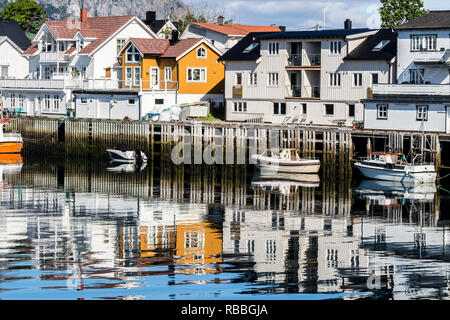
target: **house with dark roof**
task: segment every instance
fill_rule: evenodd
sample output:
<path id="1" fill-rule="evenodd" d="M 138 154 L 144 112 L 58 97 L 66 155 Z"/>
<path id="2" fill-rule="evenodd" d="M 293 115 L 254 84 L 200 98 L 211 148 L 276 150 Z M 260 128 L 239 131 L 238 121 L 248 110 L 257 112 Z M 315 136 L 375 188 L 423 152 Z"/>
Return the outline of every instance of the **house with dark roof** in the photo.
<path id="1" fill-rule="evenodd" d="M 138 91 L 122 90 L 121 67 L 117 60 L 117 54 L 130 37 L 157 38 L 154 32 L 142 21 L 136 15 L 93 17 L 88 17 L 86 9 L 82 9 L 79 17 L 66 18 L 60 21 L 46 21 L 39 30 L 29 46 L 23 51 L 23 56 L 29 59 L 29 68 L 27 78 L 20 81 L 3 80 L 0 84 L 5 95 L 4 104 L 6 108 L 17 110 L 26 115 L 36 115 L 54 117 L 60 117 L 68 114 L 92 118 L 113 118 L 124 117 L 121 113 L 102 113 L 104 105 L 110 106 L 110 100 L 102 101 L 102 106 L 97 105 L 84 112 L 76 112 L 72 94 L 74 89 L 81 90 L 107 91 L 112 95 L 121 96 L 113 99 L 124 103 L 135 102 L 135 108 L 127 108 L 138 115 L 139 106 Z"/>
<path id="2" fill-rule="evenodd" d="M 450 102 L 450 11 L 432 11 L 396 28 L 398 48 L 396 68 L 397 68 L 397 78 L 392 85 L 381 84 L 375 85 L 371 89 L 369 98 L 365 100 L 365 128 L 382 130 L 442 132 L 450 133 L 450 112 L 449 108 Z"/>
<path id="3" fill-rule="evenodd" d="M 159 109 L 187 103 L 206 101 L 210 102 L 212 106 L 220 107 L 224 102 L 224 65 L 217 62 L 222 53 L 207 40 L 203 38 L 177 39 L 174 33 L 175 38 L 171 40 L 164 39 L 130 38 L 119 53 L 119 59 L 121 63 L 124 82 L 124 88 L 139 90 L 142 103 L 141 115 L 158 113 Z"/>
<path id="4" fill-rule="evenodd" d="M 146 14 L 146 18 L 145 22 L 157 36 L 159 38 L 164 39 L 168 39 L 168 40 L 172 39 L 172 35 L 174 31 L 178 31 L 177 22 L 173 21 L 169 19 L 156 19 L 156 12 L 154 11 L 147 11 Z"/>
<path id="5" fill-rule="evenodd" d="M 308 31 L 295 31 L 250 33 L 220 58 L 225 64 L 225 83 L 226 121 L 239 121 L 275 123 L 304 123 L 318 125 L 342 125 L 351 126 L 356 122 L 363 120 L 363 105 L 360 100 L 367 97 L 368 88 L 374 83 L 390 83 L 395 77 L 395 63 L 396 39 L 392 30 L 353 29 L 350 21 L 346 20 L 344 29 L 332 29 Z"/>
<path id="6" fill-rule="evenodd" d="M 13 78 L 25 78 L 28 74 L 28 59 L 23 56 L 23 52 L 29 47 L 31 43 L 22 29 L 16 21 L 0 21 L 0 79 Z"/>
<path id="7" fill-rule="evenodd" d="M 278 32 L 284 27 L 273 26 L 275 25 L 268 26 L 252 25 L 230 24 L 225 23 L 224 17 L 219 17 L 217 23 L 201 23 L 197 22 L 189 23 L 180 38 L 182 39 L 189 38 L 196 38 L 203 37 L 207 39 L 222 52 L 225 52 L 235 45 L 247 35 L 252 32 Z"/>

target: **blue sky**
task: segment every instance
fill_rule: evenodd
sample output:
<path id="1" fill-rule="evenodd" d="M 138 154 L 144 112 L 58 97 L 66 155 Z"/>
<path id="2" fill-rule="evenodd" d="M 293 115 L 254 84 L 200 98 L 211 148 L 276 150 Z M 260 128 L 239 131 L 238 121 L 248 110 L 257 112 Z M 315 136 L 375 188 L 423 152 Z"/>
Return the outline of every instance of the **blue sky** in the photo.
<path id="1" fill-rule="evenodd" d="M 353 27 L 366 27 L 375 28 L 379 27 L 380 19 L 376 10 L 380 5 L 379 0 L 328 0 L 324 1 L 304 0 L 195 0 L 184 0 L 185 3 L 189 5 L 201 6 L 206 3 L 211 7 L 225 8 L 225 18 L 233 18 L 235 23 L 248 24 L 262 24 L 267 25 L 274 24 L 287 26 L 288 29 L 297 29 L 310 28 L 318 24 L 321 26 L 324 24 L 324 11 L 325 13 L 325 26 L 328 28 L 332 27 L 337 28 L 343 27 L 343 22 L 346 18 L 350 18 L 353 22 Z M 432 10 L 450 10 L 450 1 L 436 0 L 424 0 L 425 8 Z"/>

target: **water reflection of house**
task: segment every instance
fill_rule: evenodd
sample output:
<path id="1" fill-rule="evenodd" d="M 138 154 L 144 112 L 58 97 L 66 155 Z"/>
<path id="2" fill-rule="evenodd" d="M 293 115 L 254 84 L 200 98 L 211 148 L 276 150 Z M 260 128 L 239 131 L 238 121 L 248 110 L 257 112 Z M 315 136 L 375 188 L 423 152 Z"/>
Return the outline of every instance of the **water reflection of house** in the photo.
<path id="1" fill-rule="evenodd" d="M 239 254 L 246 255 L 255 264 L 253 268 L 257 275 L 257 281 L 288 284 L 290 290 L 310 292 L 326 292 L 340 290 L 343 281 L 337 277 L 337 271 L 341 269 L 364 268 L 369 262 L 364 250 L 360 249 L 361 236 L 360 229 L 356 228 L 352 220 L 345 218 L 334 219 L 320 216 L 303 216 L 293 213 L 273 211 L 246 211 L 230 208 L 225 210 L 224 235 L 224 254 Z"/>

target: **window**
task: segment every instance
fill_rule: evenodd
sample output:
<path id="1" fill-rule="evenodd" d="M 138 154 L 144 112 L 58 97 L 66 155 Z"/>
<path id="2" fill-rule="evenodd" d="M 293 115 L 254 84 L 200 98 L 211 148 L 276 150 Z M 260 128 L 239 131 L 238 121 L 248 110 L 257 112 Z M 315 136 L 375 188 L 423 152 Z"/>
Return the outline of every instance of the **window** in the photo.
<path id="1" fill-rule="evenodd" d="M 129 63 L 139 63 L 140 61 L 140 55 L 139 51 L 135 48 L 136 47 L 132 45 L 128 48 L 126 56 L 126 62 Z"/>
<path id="2" fill-rule="evenodd" d="M 387 120 L 388 118 L 388 105 L 377 105 L 377 119 L 382 120 Z"/>
<path id="3" fill-rule="evenodd" d="M 333 54 L 341 54 L 342 46 L 341 41 L 331 41 L 330 44 L 330 53 Z"/>
<path id="4" fill-rule="evenodd" d="M 190 232 L 185 232 L 184 237 L 184 247 L 187 248 L 203 248 L 204 246 L 205 237 L 203 232 L 197 231 L 194 231 Z"/>
<path id="5" fill-rule="evenodd" d="M 355 87 L 362 87 L 362 74 L 360 73 L 354 73 L 353 76 L 354 76 L 353 85 Z"/>
<path id="6" fill-rule="evenodd" d="M 336 87 L 340 87 L 341 85 L 341 74 L 339 73 L 330 73 L 329 76 L 329 86 Z"/>
<path id="7" fill-rule="evenodd" d="M 278 86 L 278 83 L 279 77 L 278 73 L 268 73 L 268 86 Z"/>
<path id="8" fill-rule="evenodd" d="M 273 106 L 273 114 L 276 115 L 286 115 L 286 103 L 274 103 Z"/>
<path id="9" fill-rule="evenodd" d="M 247 112 L 247 103 L 245 102 L 235 102 L 234 105 L 234 111 L 237 112 Z"/>
<path id="10" fill-rule="evenodd" d="M 12 108 L 16 108 L 16 99 L 15 99 L 16 97 L 15 93 L 11 93 L 10 96 L 10 107 Z"/>
<path id="11" fill-rule="evenodd" d="M 306 104 L 302 104 L 302 114 L 306 115 L 307 113 L 307 104 L 305 103 Z"/>
<path id="12" fill-rule="evenodd" d="M 117 50 L 117 54 L 119 53 L 125 44 L 126 43 L 126 39 L 118 39 L 116 40 Z"/>
<path id="13" fill-rule="evenodd" d="M 425 82 L 425 76 L 424 74 L 425 70 L 423 69 L 410 69 L 410 83 L 413 84 L 424 84 Z"/>
<path id="14" fill-rule="evenodd" d="M 158 105 L 163 105 L 164 103 L 164 99 L 155 99 L 155 104 Z"/>
<path id="15" fill-rule="evenodd" d="M 165 81 L 172 81 L 172 68 L 170 67 L 165 67 L 164 71 L 165 77 Z"/>
<path id="16" fill-rule="evenodd" d="M 424 105 L 419 105 L 415 108 L 417 109 L 416 120 L 419 121 L 428 121 L 428 111 L 429 107 Z"/>
<path id="17" fill-rule="evenodd" d="M 278 55 L 279 53 L 279 43 L 277 42 L 270 42 L 269 45 L 269 55 Z"/>
<path id="18" fill-rule="evenodd" d="M 155 67 L 151 67 L 150 70 L 150 88 L 153 89 L 157 88 L 159 81 L 159 68 Z"/>
<path id="19" fill-rule="evenodd" d="M 9 66 L 0 66 L 0 78 L 7 78 L 8 76 L 8 70 Z"/>
<path id="20" fill-rule="evenodd" d="M 199 47 L 201 48 L 197 49 L 197 58 L 203 58 L 203 59 L 207 58 L 207 50 L 203 47 Z"/>
<path id="21" fill-rule="evenodd" d="M 82 104 L 86 104 L 87 102 L 87 98 L 83 97 L 81 97 L 80 100 Z"/>
<path id="22" fill-rule="evenodd" d="M 126 77 L 125 84 L 128 86 L 130 86 L 132 82 L 132 71 L 133 73 L 132 67 L 126 67 Z"/>
<path id="23" fill-rule="evenodd" d="M 355 105 L 353 104 L 349 104 L 348 107 L 349 107 L 348 109 L 348 113 L 349 117 L 353 118 L 354 116 L 355 118 Z"/>
<path id="24" fill-rule="evenodd" d="M 242 73 L 236 73 L 236 85 L 242 85 Z"/>
<path id="25" fill-rule="evenodd" d="M 190 82 L 205 82 L 207 81 L 206 78 L 207 69 L 205 68 L 187 68 L 187 81 Z"/>
<path id="26" fill-rule="evenodd" d="M 380 51 L 385 47 L 392 41 L 389 40 L 383 40 L 377 44 L 372 50 L 373 51 Z"/>
<path id="27" fill-rule="evenodd" d="M 136 100 L 137 99 L 132 98 L 128 99 L 128 103 L 129 105 L 133 105 L 136 104 Z"/>
<path id="28" fill-rule="evenodd" d="M 260 44 L 258 43 L 254 43 L 250 44 L 244 51 L 243 49 L 243 53 L 248 53 L 252 51 L 254 49 Z"/>
<path id="29" fill-rule="evenodd" d="M 378 73 L 372 73 L 372 85 L 378 84 L 379 82 L 379 77 Z"/>
<path id="30" fill-rule="evenodd" d="M 60 107 L 60 99 L 59 95 L 54 95 L 53 100 L 53 108 L 54 110 L 59 111 Z"/>
<path id="31" fill-rule="evenodd" d="M 325 104 L 325 115 L 334 115 L 334 104 Z"/>
<path id="32" fill-rule="evenodd" d="M 51 102 L 51 96 L 49 95 L 45 95 L 44 98 L 44 109 L 49 110 L 50 110 Z"/>
<path id="33" fill-rule="evenodd" d="M 136 86 L 140 86 L 141 71 L 140 67 L 134 67 L 134 85 Z"/>
<path id="34" fill-rule="evenodd" d="M 256 86 L 257 84 L 257 74 L 256 72 L 254 73 L 250 73 L 249 76 L 249 85 L 252 86 Z"/>
<path id="35" fill-rule="evenodd" d="M 411 51 L 436 51 L 437 35 L 412 35 L 411 38 Z"/>

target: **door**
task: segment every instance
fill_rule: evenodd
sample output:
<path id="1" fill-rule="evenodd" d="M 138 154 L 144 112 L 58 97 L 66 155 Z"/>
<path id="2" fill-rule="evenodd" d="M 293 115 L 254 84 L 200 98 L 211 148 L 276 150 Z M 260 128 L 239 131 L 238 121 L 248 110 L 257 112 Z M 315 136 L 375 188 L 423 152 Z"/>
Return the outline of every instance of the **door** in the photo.
<path id="1" fill-rule="evenodd" d="M 159 77 L 159 68 L 153 67 L 150 70 L 150 88 L 153 89 L 158 89 Z"/>

